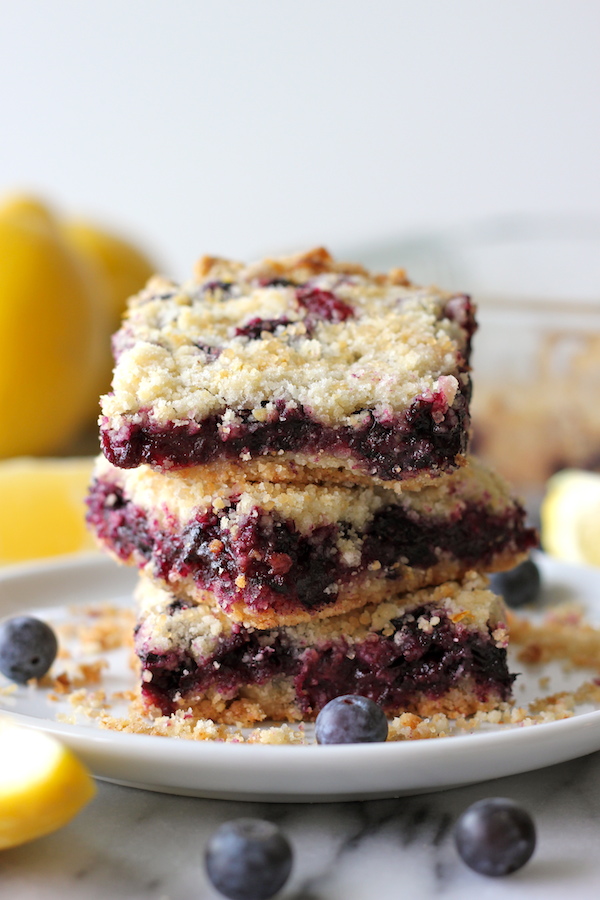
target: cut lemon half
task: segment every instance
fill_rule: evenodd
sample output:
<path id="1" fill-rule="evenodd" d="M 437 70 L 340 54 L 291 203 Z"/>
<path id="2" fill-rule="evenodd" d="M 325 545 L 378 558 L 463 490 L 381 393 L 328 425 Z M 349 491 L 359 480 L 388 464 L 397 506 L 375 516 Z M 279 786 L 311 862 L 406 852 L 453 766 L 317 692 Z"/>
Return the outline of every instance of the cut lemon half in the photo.
<path id="1" fill-rule="evenodd" d="M 91 458 L 50 459 L 16 458 L 0 462 L 0 564 L 15 562 L 93 549 L 95 544 L 85 525 L 85 509 L 84 500 L 91 477 L 93 463 Z"/>
<path id="2" fill-rule="evenodd" d="M 561 471 L 549 479 L 546 492 L 541 509 L 541 528 L 542 546 L 549 554 L 571 562 L 600 566 L 600 474 L 574 469 Z"/>
<path id="3" fill-rule="evenodd" d="M 8 720 L 0 719 L 0 849 L 13 847 L 53 832 L 68 823 L 95 795 L 95 785 L 88 770 L 72 751 L 54 738 L 44 733 L 14 725 Z"/>

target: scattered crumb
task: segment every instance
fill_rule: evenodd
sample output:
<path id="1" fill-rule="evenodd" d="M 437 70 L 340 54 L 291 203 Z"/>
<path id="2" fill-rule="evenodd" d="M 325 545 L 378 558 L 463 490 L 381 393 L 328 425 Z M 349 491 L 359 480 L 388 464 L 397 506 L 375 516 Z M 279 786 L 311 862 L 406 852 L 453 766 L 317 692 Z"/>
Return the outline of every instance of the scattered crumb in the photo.
<path id="1" fill-rule="evenodd" d="M 71 694 L 74 689 L 95 685 L 100 683 L 103 670 L 108 668 L 108 662 L 105 660 L 100 660 L 87 664 L 81 663 L 73 667 L 71 672 L 63 671 L 52 679 L 45 679 L 45 681 L 49 681 L 55 693 L 49 695 L 49 699 L 55 701 L 60 699 L 58 695 L 64 695 Z"/>
<path id="2" fill-rule="evenodd" d="M 57 627 L 63 647 L 51 674 L 33 684 L 50 689 L 47 697 L 50 702 L 68 701 L 73 711 L 57 715 L 59 721 L 73 723 L 86 718 L 102 729 L 188 740 L 259 744 L 294 745 L 315 743 L 302 724 L 247 728 L 250 723 L 259 723 L 264 716 L 251 700 L 238 700 L 229 706 L 229 724 L 219 724 L 186 710 L 179 710 L 171 716 L 161 715 L 159 710 L 145 710 L 135 690 L 121 690 L 108 695 L 101 685 L 109 663 L 102 655 L 110 650 L 131 647 L 134 621 L 133 611 L 107 605 L 72 610 L 73 621 Z M 600 679 L 583 682 L 577 689 L 539 697 L 525 707 L 512 703 L 501 703 L 493 709 L 453 719 L 440 712 L 426 717 L 405 713 L 390 720 L 388 741 L 422 740 L 472 732 L 486 727 L 517 726 L 524 727 L 571 717 L 583 703 L 600 707 Z M 600 672 L 600 630 L 586 622 L 581 608 L 571 603 L 555 607 L 539 624 L 509 612 L 510 643 L 518 648 L 518 660 L 528 664 L 543 664 L 556 660 L 576 668 L 585 668 Z M 112 710 L 117 701 L 128 703 L 126 716 L 115 716 Z M 0 687 L 0 695 L 11 695 L 16 689 L 14 683 Z M 538 678 L 540 691 L 548 690 L 550 681 L 547 675 Z M 94 656 L 99 658 L 75 662 Z M 65 647 L 67 641 L 75 650 Z"/>
<path id="3" fill-rule="evenodd" d="M 388 740 L 408 740 L 423 739 L 450 736 L 453 725 L 448 717 L 442 714 L 437 714 L 427 718 L 423 718 L 411 713 L 405 713 L 392 719 L 389 726 Z"/>
<path id="4" fill-rule="evenodd" d="M 302 726 L 295 729 L 288 725 L 284 725 L 254 730 L 247 738 L 247 743 L 278 744 L 306 744 L 308 741 Z"/>
<path id="5" fill-rule="evenodd" d="M 83 655 L 92 655 L 116 649 L 125 646 L 132 646 L 135 620 L 133 610 L 107 605 L 87 607 L 77 607 L 70 610 L 74 620 L 68 623 L 64 623 L 56 627 L 57 635 L 64 642 L 76 639 Z"/>
<path id="6" fill-rule="evenodd" d="M 521 647 L 517 658 L 523 663 L 546 663 L 552 660 L 560 660 L 575 667 L 589 668 L 600 671 L 600 630 L 585 621 L 582 609 L 574 604 L 561 604 L 549 613 L 540 625 L 509 612 L 510 643 Z"/>

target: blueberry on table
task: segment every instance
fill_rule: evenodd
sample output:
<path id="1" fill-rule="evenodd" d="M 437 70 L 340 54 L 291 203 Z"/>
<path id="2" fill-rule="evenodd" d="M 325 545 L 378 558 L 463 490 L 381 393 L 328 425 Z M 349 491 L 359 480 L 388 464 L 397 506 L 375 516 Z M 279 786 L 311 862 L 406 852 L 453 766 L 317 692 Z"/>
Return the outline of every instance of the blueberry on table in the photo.
<path id="1" fill-rule="evenodd" d="M 381 742 L 386 740 L 388 733 L 388 722 L 382 708 L 368 698 L 357 695 L 345 695 L 335 698 L 325 705 L 316 718 L 315 736 L 318 744 L 327 744 Z"/>
<path id="2" fill-rule="evenodd" d="M 533 602 L 538 598 L 541 586 L 541 579 L 539 569 L 533 560 L 528 559 L 513 569 L 505 572 L 494 573 L 490 578 L 491 589 L 496 593 L 502 595 L 507 605 L 514 608 Z"/>
<path id="3" fill-rule="evenodd" d="M 497 877 L 509 874 L 521 868 L 532 857 L 536 844 L 536 832 L 533 820 L 527 811 L 510 799 L 500 798 L 488 798 L 475 803 L 464 812 L 457 821 L 454 832 L 455 844 L 458 852 L 466 865 L 480 874 Z"/>
<path id="4" fill-rule="evenodd" d="M 55 660 L 58 648 L 57 638 L 51 627 L 41 620 L 30 616 L 18 616 L 6 620 L 0 624 L 0 672 L 13 681 L 22 684 L 33 678 L 39 678 L 46 674 Z"/>
<path id="5" fill-rule="evenodd" d="M 206 871 L 212 884 L 220 893 L 232 900 L 267 900 L 275 895 L 283 886 L 289 877 L 292 865 L 292 850 L 289 842 L 277 826 L 265 820 L 249 818 L 242 818 L 224 823 L 211 837 L 206 847 L 205 856 Z"/>

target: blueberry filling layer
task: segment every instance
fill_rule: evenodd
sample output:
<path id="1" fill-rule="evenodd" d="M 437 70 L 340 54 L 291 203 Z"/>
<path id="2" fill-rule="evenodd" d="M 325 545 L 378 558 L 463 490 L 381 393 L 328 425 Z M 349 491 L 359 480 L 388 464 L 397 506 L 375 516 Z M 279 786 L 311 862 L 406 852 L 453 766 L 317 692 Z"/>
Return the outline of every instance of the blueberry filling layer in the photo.
<path id="1" fill-rule="evenodd" d="M 237 423 L 223 427 L 221 416 L 213 415 L 198 423 L 155 425 L 147 413 L 136 414 L 136 422 L 127 422 L 114 431 L 105 419 L 101 426 L 101 445 L 106 458 L 116 467 L 133 468 L 145 463 L 157 468 L 181 467 L 208 463 L 219 459 L 252 458 L 284 453 L 324 454 L 340 458 L 340 463 L 350 457 L 367 473 L 383 480 L 397 481 L 410 476 L 416 471 L 448 471 L 455 467 L 455 459 L 466 451 L 469 426 L 468 400 L 469 388 L 465 386 L 450 408 L 442 391 L 417 398 L 402 416 L 382 422 L 369 412 L 359 426 L 327 426 L 310 418 L 307 412 L 299 408 L 290 409 L 281 404 L 277 413 L 264 422 L 257 421 L 248 410 L 236 411 Z"/>
<path id="2" fill-rule="evenodd" d="M 320 289 L 309 285 L 297 288 L 296 297 L 299 305 L 307 310 L 308 318 L 324 320 L 334 322 L 341 322 L 354 316 L 354 310 L 347 303 L 330 291 Z"/>
<path id="3" fill-rule="evenodd" d="M 240 626 L 220 641 L 212 656 L 200 665 L 186 652 L 146 653 L 140 656 L 144 672 L 142 688 L 145 699 L 160 708 L 165 715 L 173 712 L 179 699 L 185 705 L 186 696 L 200 696 L 212 688 L 232 699 L 244 685 L 262 685 L 279 676 L 293 680 L 297 704 L 303 716 L 312 717 L 331 699 L 342 694 L 360 694 L 377 702 L 389 713 L 411 709 L 419 698 L 438 699 L 468 678 L 473 683 L 479 702 L 509 700 L 514 677 L 507 670 L 506 650 L 496 646 L 490 635 L 469 630 L 460 624 L 452 622 L 445 609 L 422 606 L 391 622 L 394 629 L 392 635 L 370 634 L 366 640 L 349 645 L 343 636 L 311 648 L 297 647 L 283 630 L 249 631 Z M 437 623 L 423 629 L 423 620 Z"/>
<path id="4" fill-rule="evenodd" d="M 480 569 L 492 568 L 494 554 L 523 552 L 535 545 L 535 532 L 523 526 L 524 511 L 516 505 L 500 515 L 479 504 L 467 506 L 460 518 L 451 521 L 417 516 L 398 504 L 383 507 L 374 514 L 362 536 L 360 562 L 346 563 L 338 548 L 338 538 L 350 534 L 349 526 L 344 522 L 317 526 L 308 534 L 299 533 L 293 522 L 256 507 L 237 522 L 236 532 L 221 528 L 221 518 L 230 514 L 231 508 L 204 511 L 179 529 L 175 521 L 169 532 L 123 495 L 121 487 L 96 479 L 89 493 L 87 520 L 99 539 L 124 562 L 132 558 L 139 567 L 149 564 L 154 575 L 166 581 L 191 578 L 198 588 L 214 592 L 225 611 L 240 598 L 249 609 L 259 610 L 271 609 L 281 615 L 299 610 L 317 611 L 337 601 L 337 588 L 370 572 L 373 563 L 378 563 L 376 578 L 397 578 L 399 561 L 422 571 L 438 564 L 441 556 L 455 560 L 462 570 L 476 566 Z"/>
<path id="5" fill-rule="evenodd" d="M 291 320 L 285 317 L 280 317 L 276 319 L 263 319 L 259 317 L 255 317 L 249 321 L 246 325 L 235 329 L 235 336 L 247 337 L 253 340 L 260 339 L 263 333 L 274 333 L 279 329 L 283 329 L 292 324 Z"/>

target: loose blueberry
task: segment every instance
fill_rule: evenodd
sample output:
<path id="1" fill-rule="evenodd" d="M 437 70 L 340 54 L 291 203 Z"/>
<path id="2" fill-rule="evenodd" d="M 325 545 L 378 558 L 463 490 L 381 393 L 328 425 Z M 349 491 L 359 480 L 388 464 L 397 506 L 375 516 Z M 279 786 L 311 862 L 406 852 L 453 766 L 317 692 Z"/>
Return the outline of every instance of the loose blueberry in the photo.
<path id="1" fill-rule="evenodd" d="M 541 579 L 539 569 L 533 560 L 528 559 L 510 571 L 494 573 L 490 578 L 491 588 L 495 593 L 502 595 L 507 605 L 511 607 L 519 607 L 535 601 L 539 596 L 541 585 Z"/>
<path id="2" fill-rule="evenodd" d="M 536 832 L 533 820 L 527 811 L 511 800 L 503 798 L 488 798 L 475 803 L 466 810 L 457 821 L 454 832 L 455 845 L 459 854 L 467 866 L 481 874 L 494 877 L 507 875 L 519 869 L 532 857 L 536 844 Z"/>
<path id="3" fill-rule="evenodd" d="M 0 672 L 13 681 L 22 684 L 33 678 L 39 678 L 46 674 L 57 656 L 58 644 L 54 631 L 44 622 L 34 617 L 18 616 L 7 620 L 0 624 Z"/>
<path id="4" fill-rule="evenodd" d="M 214 887 L 222 894 L 232 900 L 266 900 L 276 894 L 283 886 L 289 877 L 292 865 L 292 850 L 288 841 L 276 825 L 264 820 L 247 818 L 242 818 L 224 823 L 211 837 L 206 848 L 205 859 L 207 874 Z"/>
<path id="5" fill-rule="evenodd" d="M 382 742 L 386 740 L 388 733 L 388 723 L 384 712 L 378 705 L 368 698 L 357 695 L 343 695 L 332 700 L 324 706 L 318 715 L 316 721 L 315 736 L 318 744 L 329 744 L 375 742 Z"/>

